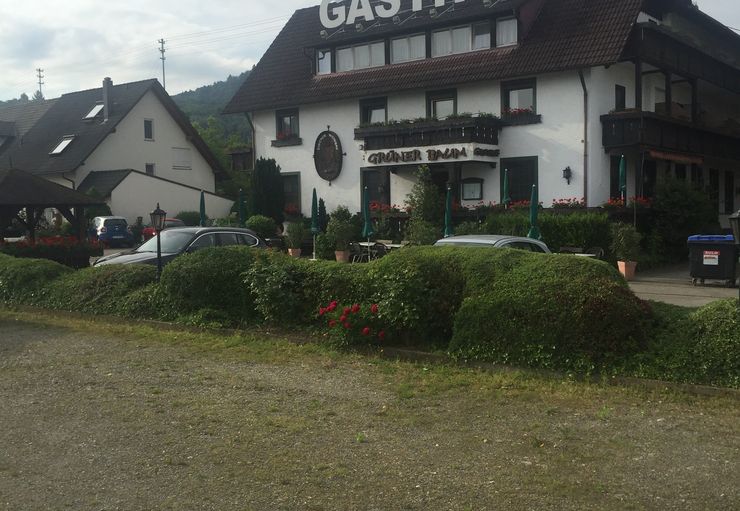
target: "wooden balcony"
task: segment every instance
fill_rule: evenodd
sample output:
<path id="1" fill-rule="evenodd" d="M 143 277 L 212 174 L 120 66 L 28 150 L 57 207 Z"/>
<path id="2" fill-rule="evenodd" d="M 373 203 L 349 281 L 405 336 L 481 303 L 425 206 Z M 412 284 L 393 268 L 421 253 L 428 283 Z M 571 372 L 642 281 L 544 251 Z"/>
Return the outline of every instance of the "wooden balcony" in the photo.
<path id="1" fill-rule="evenodd" d="M 369 151 L 374 150 L 432 146 L 474 142 L 483 144 L 498 145 L 499 141 L 499 131 L 506 123 L 495 117 L 469 117 L 441 120 L 428 120 L 416 122 L 406 122 L 380 126 L 362 127 L 355 129 L 355 140 L 364 140 L 364 148 Z"/>
<path id="2" fill-rule="evenodd" d="M 651 112 L 631 110 L 601 116 L 603 145 L 606 151 L 636 146 L 642 149 L 653 149 L 676 152 L 705 157 L 715 157 L 740 161 L 740 136 L 711 130 L 683 121 Z"/>

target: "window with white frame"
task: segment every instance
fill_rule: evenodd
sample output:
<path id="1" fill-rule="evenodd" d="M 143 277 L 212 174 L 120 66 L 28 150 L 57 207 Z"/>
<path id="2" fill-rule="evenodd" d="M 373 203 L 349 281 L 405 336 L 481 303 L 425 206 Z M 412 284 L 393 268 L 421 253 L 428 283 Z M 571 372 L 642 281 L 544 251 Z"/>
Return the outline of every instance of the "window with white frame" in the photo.
<path id="1" fill-rule="evenodd" d="M 490 47 L 490 27 L 489 23 L 479 23 L 479 24 L 456 27 L 435 31 L 432 34 L 432 57 L 436 57 L 454 54 L 469 52 L 475 50 L 485 49 Z"/>
<path id="2" fill-rule="evenodd" d="M 92 108 L 83 119 L 88 120 L 93 119 L 100 114 L 104 107 L 104 103 L 97 103 L 97 104 L 92 107 Z"/>
<path id="3" fill-rule="evenodd" d="M 382 41 L 337 49 L 337 55 L 336 68 L 338 72 L 382 66 L 385 65 L 385 43 Z"/>
<path id="4" fill-rule="evenodd" d="M 74 135 L 69 135 L 63 137 L 52 150 L 49 154 L 52 155 L 59 155 L 71 144 L 75 137 Z"/>
<path id="5" fill-rule="evenodd" d="M 331 59 L 332 57 L 332 51 L 328 49 L 317 50 L 317 55 L 316 70 L 317 74 L 330 74 L 332 71 Z"/>
<path id="6" fill-rule="evenodd" d="M 518 40 L 518 22 L 516 18 L 497 19 L 496 28 L 496 46 L 499 47 L 517 44 Z"/>
<path id="7" fill-rule="evenodd" d="M 426 58 L 426 38 L 425 34 L 416 34 L 413 35 L 396 38 L 391 41 L 391 63 L 398 63 L 422 59 Z"/>
<path id="8" fill-rule="evenodd" d="M 173 159 L 173 163 L 172 168 L 175 170 L 192 170 L 192 160 L 191 149 L 187 148 L 173 147 L 172 150 Z"/>

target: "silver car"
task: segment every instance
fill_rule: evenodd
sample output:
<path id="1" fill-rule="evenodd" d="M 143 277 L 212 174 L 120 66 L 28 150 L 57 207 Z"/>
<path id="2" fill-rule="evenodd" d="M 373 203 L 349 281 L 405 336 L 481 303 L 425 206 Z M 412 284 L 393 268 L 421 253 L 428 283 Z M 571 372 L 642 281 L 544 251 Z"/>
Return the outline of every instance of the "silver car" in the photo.
<path id="1" fill-rule="evenodd" d="M 510 248 L 539 253 L 552 253 L 545 243 L 541 241 L 529 238 L 504 235 L 462 235 L 460 236 L 453 236 L 441 239 L 435 242 L 434 246 L 460 246 L 483 247 Z"/>

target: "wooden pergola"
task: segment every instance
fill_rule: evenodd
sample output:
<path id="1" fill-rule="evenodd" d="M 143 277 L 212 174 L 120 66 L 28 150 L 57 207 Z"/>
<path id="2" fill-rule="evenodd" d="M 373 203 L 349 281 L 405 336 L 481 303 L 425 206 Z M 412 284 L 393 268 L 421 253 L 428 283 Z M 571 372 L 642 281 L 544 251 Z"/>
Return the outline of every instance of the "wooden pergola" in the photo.
<path id="1" fill-rule="evenodd" d="M 30 239 L 34 241 L 37 226 L 46 208 L 53 208 L 57 210 L 74 226 L 74 230 L 80 240 L 86 238 L 87 230 L 84 209 L 90 207 L 104 204 L 97 200 L 77 191 L 52 182 L 38 176 L 16 169 L 0 170 L 0 229 L 4 230 L 13 220 L 17 220 L 28 230 Z M 20 215 L 24 210 L 26 215 Z"/>

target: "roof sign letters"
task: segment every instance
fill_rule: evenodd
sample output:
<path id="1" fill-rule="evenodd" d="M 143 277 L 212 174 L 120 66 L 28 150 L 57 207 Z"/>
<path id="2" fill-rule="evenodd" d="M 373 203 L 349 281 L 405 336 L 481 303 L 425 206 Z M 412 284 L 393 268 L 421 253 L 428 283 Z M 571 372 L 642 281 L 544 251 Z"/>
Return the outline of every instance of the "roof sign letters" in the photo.
<path id="1" fill-rule="evenodd" d="M 338 28 L 343 25 L 353 25 L 359 20 L 374 22 L 377 18 L 390 19 L 399 14 L 401 7 L 401 0 L 379 0 L 378 5 L 373 6 L 370 0 L 351 0 L 348 7 L 345 3 L 336 3 L 336 0 L 322 0 L 320 8 L 320 17 L 322 25 L 328 29 Z M 432 0 L 434 8 L 444 7 L 446 3 L 460 3 L 466 0 Z M 412 0 L 412 9 L 414 13 L 424 10 L 424 0 Z M 432 7 L 431 3 L 427 8 Z"/>

